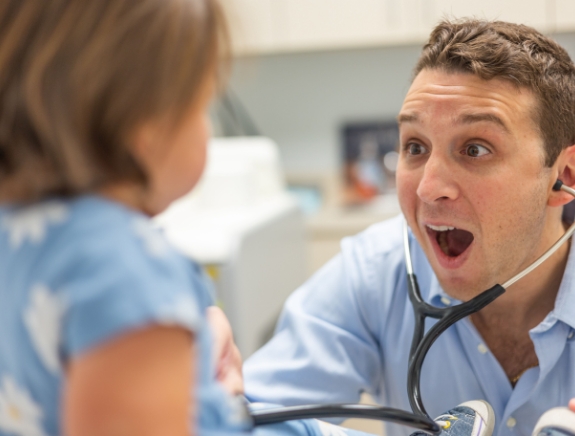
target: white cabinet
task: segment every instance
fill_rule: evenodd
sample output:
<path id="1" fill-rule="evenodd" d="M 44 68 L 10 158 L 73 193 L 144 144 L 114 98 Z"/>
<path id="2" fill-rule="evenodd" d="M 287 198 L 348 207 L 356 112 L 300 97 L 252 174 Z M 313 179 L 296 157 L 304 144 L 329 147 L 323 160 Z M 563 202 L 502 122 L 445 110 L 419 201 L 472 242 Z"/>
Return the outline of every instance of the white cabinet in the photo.
<path id="1" fill-rule="evenodd" d="M 545 0 L 492 0 L 472 1 L 450 0 L 434 0 L 435 6 L 435 13 L 438 20 L 443 16 L 450 17 L 474 17 L 482 19 L 491 19 L 514 22 L 528 25 L 544 31 L 547 30 L 548 23 L 551 18 L 549 14 L 550 3 Z"/>
<path id="2" fill-rule="evenodd" d="M 429 5 L 435 0 L 275 0 L 281 5 L 284 24 L 281 28 L 283 33 L 280 37 L 280 48 L 287 50 L 305 50 L 325 48 L 367 47 L 377 45 L 400 44 L 423 41 L 434 23 L 429 20 Z"/>
<path id="3" fill-rule="evenodd" d="M 379 0 L 274 0 L 281 4 L 284 23 L 280 37 L 280 44 L 287 49 L 300 49 L 319 48 L 337 46 L 341 47 L 352 46 L 381 42 L 386 22 L 386 13 L 383 2 Z"/>
<path id="4" fill-rule="evenodd" d="M 526 24 L 545 32 L 557 30 L 575 30 L 575 0 L 354 0 L 221 0 L 230 22 L 235 53 L 239 54 L 284 52 L 415 43 L 423 43 L 427 38 L 431 29 L 442 18 L 472 17 L 502 20 Z"/>
<path id="5" fill-rule="evenodd" d="M 277 26 L 282 24 L 281 18 L 274 10 L 274 4 L 279 0 L 220 0 L 228 22 L 231 35 L 233 52 L 238 53 L 248 53 L 271 52 L 277 50 L 277 35 L 278 31 Z"/>
<path id="6" fill-rule="evenodd" d="M 575 31 L 575 0 L 549 0 L 553 9 L 555 22 L 554 23 L 554 30 L 560 32 L 571 31 Z"/>

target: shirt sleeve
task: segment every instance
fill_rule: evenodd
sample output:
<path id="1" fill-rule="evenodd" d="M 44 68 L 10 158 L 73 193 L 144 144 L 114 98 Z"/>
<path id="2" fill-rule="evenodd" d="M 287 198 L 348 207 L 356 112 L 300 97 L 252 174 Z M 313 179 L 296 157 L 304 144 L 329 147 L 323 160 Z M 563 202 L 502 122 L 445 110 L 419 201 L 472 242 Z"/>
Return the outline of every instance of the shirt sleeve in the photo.
<path id="1" fill-rule="evenodd" d="M 110 234 L 92 235 L 82 245 L 83 249 L 67 271 L 60 288 L 63 292 L 66 307 L 62 330 L 64 355 L 73 356 L 128 331 L 152 324 L 180 326 L 195 333 L 203 323 L 203 305 L 209 292 L 204 284 L 204 277 L 199 274 L 196 267 L 171 249 L 160 234 L 145 220 L 139 218 L 121 231 L 115 231 Z"/>
<path id="2" fill-rule="evenodd" d="M 246 393 L 248 400 L 286 405 L 337 402 L 357 402 L 362 391 L 376 395 L 381 374 L 381 356 L 376 327 L 370 321 L 375 304 L 368 300 L 377 294 L 373 288 L 375 279 L 367 247 L 354 240 L 348 240 L 343 243 L 343 251 L 327 264 L 288 299 L 277 326 L 276 333 L 270 342 L 247 360 L 244 366 Z"/>

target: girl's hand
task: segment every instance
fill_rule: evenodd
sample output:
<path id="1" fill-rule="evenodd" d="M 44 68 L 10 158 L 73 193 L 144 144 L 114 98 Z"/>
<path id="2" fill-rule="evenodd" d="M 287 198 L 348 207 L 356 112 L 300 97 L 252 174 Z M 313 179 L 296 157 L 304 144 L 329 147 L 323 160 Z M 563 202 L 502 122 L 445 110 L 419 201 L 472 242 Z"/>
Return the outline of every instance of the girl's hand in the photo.
<path id="1" fill-rule="evenodd" d="M 570 400 L 569 405 L 570 411 L 571 409 L 574 413 L 575 411 L 575 398 L 574 398 Z"/>
<path id="2" fill-rule="evenodd" d="M 239 395 L 244 393 L 243 377 L 242 370 L 242 360 L 241 355 L 234 341 L 231 327 L 225 313 L 218 307 L 212 306 L 207 309 L 207 319 L 209 324 L 212 329 L 214 337 L 214 356 L 216 367 L 216 376 L 218 381 L 233 395 Z"/>

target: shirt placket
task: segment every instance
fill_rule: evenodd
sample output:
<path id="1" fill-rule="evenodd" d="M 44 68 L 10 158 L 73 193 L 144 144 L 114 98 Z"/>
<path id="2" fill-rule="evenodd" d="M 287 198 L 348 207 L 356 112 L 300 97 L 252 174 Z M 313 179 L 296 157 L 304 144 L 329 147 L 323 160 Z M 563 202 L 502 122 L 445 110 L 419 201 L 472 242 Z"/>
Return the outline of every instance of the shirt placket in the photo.
<path id="1" fill-rule="evenodd" d="M 526 419 L 521 419 L 521 407 L 530 401 L 544 379 L 556 365 L 564 349 L 567 332 L 567 326 L 561 323 L 557 323 L 552 314 L 547 319 L 534 329 L 530 333 L 538 359 L 539 365 L 526 371 L 519 380 L 510 398 L 504 413 L 503 421 L 500 425 L 500 435 L 530 435 L 533 429 L 534 422 L 530 422 Z M 530 420 L 534 421 L 536 417 Z"/>
<path id="2" fill-rule="evenodd" d="M 490 351 L 469 319 L 462 320 L 458 325 L 459 332 L 464 338 L 464 350 L 471 366 L 484 390 L 486 400 L 493 406 L 496 413 L 496 429 L 494 433 L 498 436 L 505 436 L 530 435 L 532 430 L 531 424 L 523 422 L 515 416 L 520 408 L 529 401 L 540 383 L 556 364 L 562 353 L 566 342 L 559 339 L 567 337 L 568 332 L 556 332 L 552 330 L 561 329 L 565 325 L 558 323 L 551 317 L 531 331 L 531 336 L 539 362 L 539 366 L 527 370 L 521 377 L 513 389 L 502 367 Z"/>
<path id="3" fill-rule="evenodd" d="M 483 390 L 486 400 L 491 404 L 495 411 L 497 422 L 500 422 L 502 413 L 512 394 L 512 387 L 503 369 L 495 357 L 491 352 L 469 319 L 467 317 L 456 324 L 459 333 L 461 337 L 467 359 Z"/>

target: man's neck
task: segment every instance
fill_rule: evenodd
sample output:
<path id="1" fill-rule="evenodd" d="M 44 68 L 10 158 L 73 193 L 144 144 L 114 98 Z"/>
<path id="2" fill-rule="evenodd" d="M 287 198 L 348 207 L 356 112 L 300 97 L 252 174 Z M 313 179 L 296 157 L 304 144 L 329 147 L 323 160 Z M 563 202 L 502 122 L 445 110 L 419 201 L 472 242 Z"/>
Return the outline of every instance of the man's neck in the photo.
<path id="1" fill-rule="evenodd" d="M 498 320 L 511 329 L 527 332 L 540 323 L 554 307 L 555 301 L 564 273 L 570 249 L 570 241 L 568 241 L 534 271 L 508 288 L 504 294 L 481 311 L 473 316 L 474 321 L 481 319 L 485 323 L 490 324 L 489 320 Z M 553 242 L 548 242 L 544 252 Z M 560 234 L 551 241 L 558 239 L 562 233 Z"/>
<path id="2" fill-rule="evenodd" d="M 476 314 L 471 315 L 471 320 L 487 345 L 501 365 L 513 386 L 527 369 L 539 364 L 533 343 L 529 335 L 529 331 L 540 323 L 553 309 L 566 266 L 570 248 L 570 241 L 561 247 L 545 262 L 536 269 L 532 274 L 509 287 L 505 293 L 492 303 Z"/>

